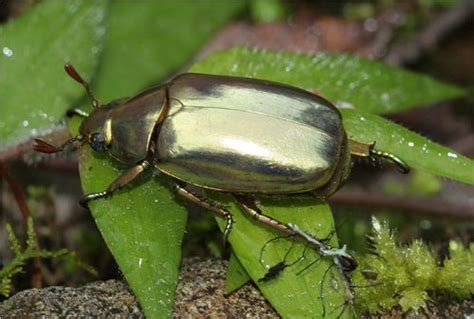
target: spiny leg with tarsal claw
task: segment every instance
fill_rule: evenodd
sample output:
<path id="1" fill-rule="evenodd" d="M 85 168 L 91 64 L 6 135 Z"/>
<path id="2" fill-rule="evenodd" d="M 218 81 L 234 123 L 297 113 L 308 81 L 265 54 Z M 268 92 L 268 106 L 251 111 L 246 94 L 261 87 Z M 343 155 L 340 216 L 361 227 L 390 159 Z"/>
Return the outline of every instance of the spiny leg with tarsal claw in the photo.
<path id="1" fill-rule="evenodd" d="M 317 257 L 302 268 L 298 270 L 296 274 L 300 275 L 313 266 L 319 263 L 323 257 L 330 257 L 333 261 L 328 268 L 324 270 L 320 286 L 320 294 L 322 302 L 322 318 L 331 317 L 335 317 L 340 318 L 344 313 L 348 307 L 352 306 L 354 298 L 350 278 L 348 273 L 356 268 L 356 260 L 345 251 L 345 247 L 341 248 L 332 248 L 328 243 L 334 234 L 333 230 L 326 238 L 319 239 L 302 231 L 299 227 L 293 224 L 287 224 L 296 233 L 308 239 L 299 257 L 289 263 L 287 259 L 294 247 L 294 240 L 281 261 L 268 268 L 265 263 L 263 259 L 263 252 L 270 244 L 278 240 L 283 239 L 294 238 L 295 235 L 278 236 L 267 241 L 260 251 L 260 263 L 269 270 L 258 282 L 266 282 L 274 279 L 280 275 L 283 270 L 294 265 L 307 258 L 306 253 L 310 244 L 314 247 L 318 247 L 315 250 Z M 327 285 L 329 276 L 333 276 L 330 280 L 332 289 L 337 290 L 342 286 L 344 290 L 344 302 L 327 313 L 327 307 L 324 301 L 324 291 Z M 336 267 L 338 276 L 334 277 L 334 272 L 330 271 Z M 341 310 L 337 316 L 332 315 L 341 308 Z"/>
<path id="2" fill-rule="evenodd" d="M 89 202 L 110 196 L 115 192 L 130 183 L 135 179 L 142 173 L 150 166 L 150 162 L 147 160 L 145 160 L 140 162 L 136 165 L 129 169 L 121 175 L 110 184 L 105 191 L 93 193 L 86 194 L 82 200 L 81 198 L 80 204 L 84 207 L 88 208 Z"/>
<path id="3" fill-rule="evenodd" d="M 267 273 L 258 281 L 267 281 L 276 278 L 283 270 L 287 268 L 295 265 L 307 258 L 306 254 L 310 245 L 307 241 L 302 252 L 299 257 L 292 262 L 287 264 L 286 260 L 288 256 L 293 248 L 294 241 L 293 240 L 292 245 L 285 255 L 282 261 L 279 262 L 269 268 Z M 277 240 L 283 239 L 287 239 L 296 236 L 294 235 L 289 235 L 285 236 L 279 236 L 267 241 L 260 251 L 260 263 L 265 267 L 267 267 L 263 260 L 263 253 L 266 247 L 273 242 Z M 320 241 L 318 247 L 328 247 L 322 251 L 326 251 L 332 249 L 328 246 L 326 246 L 329 241 L 334 234 L 334 231 L 331 231 L 329 235 L 323 238 L 319 239 L 314 238 L 313 241 Z M 303 273 L 308 269 L 319 262 L 323 255 L 320 251 L 317 255 L 317 257 L 297 272 L 297 275 L 301 275 Z"/>
<path id="4" fill-rule="evenodd" d="M 224 230 L 223 238 L 224 244 L 226 243 L 232 227 L 234 221 L 231 213 L 221 204 L 215 201 L 209 199 L 185 188 L 184 186 L 176 185 L 175 187 L 178 194 L 185 199 L 203 208 L 211 211 L 215 213 L 222 218 L 226 219 L 226 224 Z"/>
<path id="5" fill-rule="evenodd" d="M 318 239 L 314 236 L 308 234 L 302 230 L 295 224 L 285 224 L 269 216 L 263 214 L 253 199 L 247 196 L 239 195 L 233 194 L 245 213 L 246 213 L 254 219 L 265 225 L 286 235 L 293 236 L 315 248 L 324 256 L 332 256 L 330 257 L 338 256 L 343 259 L 343 263 L 346 268 L 347 265 L 346 271 L 354 270 L 357 266 L 357 262 L 355 260 L 350 254 L 346 252 L 346 247 L 341 248 L 341 249 L 329 247 L 323 240 Z"/>
<path id="6" fill-rule="evenodd" d="M 111 196 L 116 192 L 134 180 L 150 166 L 150 161 L 145 160 L 131 168 L 121 175 L 109 185 L 105 191 L 86 194 L 83 199 L 81 199 L 80 204 L 84 207 L 88 208 L 90 202 L 93 201 Z M 193 192 L 188 190 L 183 186 L 176 184 L 175 187 L 177 194 L 189 201 L 198 205 L 217 214 L 217 215 L 226 219 L 226 224 L 224 232 L 224 242 L 226 242 L 231 229 L 232 228 L 233 220 L 231 213 L 220 204 L 210 200 Z"/>
<path id="7" fill-rule="evenodd" d="M 406 174 L 410 172 L 410 167 L 401 159 L 395 155 L 391 153 L 379 150 L 375 148 L 375 142 L 368 143 L 364 143 L 349 139 L 349 146 L 351 155 L 360 158 L 367 158 L 375 163 L 379 160 L 387 160 L 397 165 L 398 169 L 403 173 Z"/>

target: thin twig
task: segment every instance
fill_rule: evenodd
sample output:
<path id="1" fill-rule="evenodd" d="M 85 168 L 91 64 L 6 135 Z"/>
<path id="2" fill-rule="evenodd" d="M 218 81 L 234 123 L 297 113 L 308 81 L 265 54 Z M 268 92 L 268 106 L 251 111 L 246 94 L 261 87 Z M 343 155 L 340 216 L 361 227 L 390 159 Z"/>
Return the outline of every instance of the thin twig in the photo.
<path id="1" fill-rule="evenodd" d="M 26 230 L 27 221 L 30 215 L 30 213 L 26 202 L 26 198 L 20 186 L 16 182 L 4 164 L 0 162 L 0 176 L 6 181 L 9 186 L 21 212 L 24 224 L 25 230 Z"/>
<path id="2" fill-rule="evenodd" d="M 78 174 L 79 170 L 78 169 L 78 161 L 77 157 L 73 156 L 67 157 L 61 157 L 51 158 L 40 162 L 39 165 L 40 169 L 56 171 L 67 173 Z"/>
<path id="3" fill-rule="evenodd" d="M 468 220 L 474 220 L 474 206 L 460 203 L 449 202 L 437 199 L 412 198 L 408 197 L 393 196 L 389 196 L 385 194 L 375 193 L 339 191 L 330 198 L 330 202 L 336 205 L 377 209 L 387 209 L 412 215 L 416 214 L 417 216 L 424 215 L 435 217 L 452 218 Z"/>

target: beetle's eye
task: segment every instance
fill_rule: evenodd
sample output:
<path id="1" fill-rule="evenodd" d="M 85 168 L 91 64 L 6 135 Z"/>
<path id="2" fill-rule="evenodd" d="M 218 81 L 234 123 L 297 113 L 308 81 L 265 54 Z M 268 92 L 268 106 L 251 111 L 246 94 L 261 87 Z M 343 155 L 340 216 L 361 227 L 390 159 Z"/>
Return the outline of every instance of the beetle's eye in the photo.
<path id="1" fill-rule="evenodd" d="M 94 151 L 99 152 L 105 152 L 107 149 L 107 145 L 106 140 L 104 135 L 100 133 L 93 133 L 90 138 L 90 144 Z"/>

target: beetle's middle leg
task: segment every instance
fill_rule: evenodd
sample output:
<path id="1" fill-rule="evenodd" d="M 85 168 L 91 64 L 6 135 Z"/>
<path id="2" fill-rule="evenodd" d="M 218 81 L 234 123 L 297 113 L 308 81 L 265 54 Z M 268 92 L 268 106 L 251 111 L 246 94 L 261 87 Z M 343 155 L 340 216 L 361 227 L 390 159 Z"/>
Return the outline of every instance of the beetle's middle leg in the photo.
<path id="1" fill-rule="evenodd" d="M 215 201 L 213 201 L 203 196 L 197 194 L 177 184 L 175 187 L 178 194 L 187 200 L 203 208 L 211 211 L 226 219 L 226 224 L 224 230 L 223 240 L 225 244 L 229 235 L 234 221 L 231 213 L 221 204 Z"/>
<path id="2" fill-rule="evenodd" d="M 90 201 L 99 199 L 104 198 L 111 195 L 116 191 L 120 189 L 126 185 L 131 182 L 143 172 L 150 166 L 150 162 L 147 160 L 145 160 L 140 162 L 136 165 L 125 172 L 112 182 L 105 191 L 94 193 L 86 194 L 83 199 L 80 200 L 80 205 L 87 208 Z"/>
<path id="3" fill-rule="evenodd" d="M 294 232 L 292 228 L 285 224 L 267 215 L 263 214 L 256 204 L 254 200 L 247 196 L 240 195 L 234 194 L 234 196 L 242 208 L 245 213 L 246 213 L 254 219 L 283 234 L 290 236 L 300 236 L 295 232 Z"/>
<path id="4" fill-rule="evenodd" d="M 234 196 L 245 212 L 256 220 L 266 225 L 271 228 L 289 236 L 294 236 L 300 240 L 317 249 L 321 255 L 331 257 L 338 260 L 337 263 L 347 271 L 353 271 L 357 266 L 357 262 L 350 254 L 346 252 L 346 248 L 345 244 L 342 248 L 332 248 L 326 244 L 327 239 L 319 239 L 301 230 L 297 225 L 289 223 L 290 224 L 285 224 L 269 216 L 262 214 L 260 210 L 253 199 L 245 196 L 234 194 Z"/>

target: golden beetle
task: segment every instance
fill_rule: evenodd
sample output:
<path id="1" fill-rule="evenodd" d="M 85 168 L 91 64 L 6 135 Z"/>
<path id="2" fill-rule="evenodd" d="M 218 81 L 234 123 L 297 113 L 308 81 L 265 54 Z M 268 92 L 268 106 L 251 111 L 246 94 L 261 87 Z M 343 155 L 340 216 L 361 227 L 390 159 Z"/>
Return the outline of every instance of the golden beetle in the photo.
<path id="1" fill-rule="evenodd" d="M 90 201 L 108 196 L 133 180 L 149 167 L 154 167 L 175 181 L 177 193 L 186 199 L 227 219 L 224 238 L 230 233 L 233 220 L 229 211 L 221 204 L 207 199 L 186 188 L 187 185 L 232 194 L 245 212 L 260 222 L 287 235 L 294 235 L 309 243 L 307 236 L 293 226 L 282 223 L 272 217 L 262 214 L 251 195 L 255 194 L 276 195 L 285 195 L 306 193 L 325 198 L 334 193 L 348 178 L 352 164 L 352 156 L 389 159 L 396 163 L 405 173 L 410 170 L 403 161 L 392 154 L 376 150 L 373 143 L 367 144 L 348 139 L 342 123 L 341 115 L 335 106 L 325 99 L 310 92 L 284 84 L 254 79 L 200 74 L 182 74 L 165 84 L 145 91 L 131 98 L 121 98 L 101 106 L 91 93 L 89 86 L 69 63 L 64 67 L 70 76 L 85 87 L 92 101 L 93 111 L 89 114 L 75 109 L 70 113 L 85 117 L 77 135 L 58 148 L 40 140 L 36 140 L 35 150 L 46 153 L 59 152 L 69 145 L 87 142 L 97 152 L 106 152 L 116 160 L 131 167 L 113 182 L 105 191 L 86 195 L 82 201 L 84 206 Z M 356 261 L 346 253 L 338 253 L 343 259 L 345 269 L 350 270 L 356 267 Z"/>

